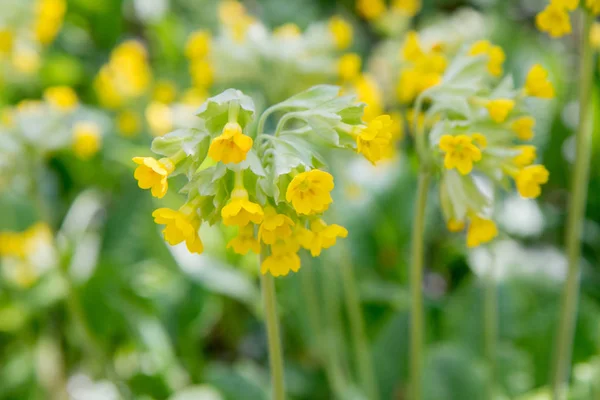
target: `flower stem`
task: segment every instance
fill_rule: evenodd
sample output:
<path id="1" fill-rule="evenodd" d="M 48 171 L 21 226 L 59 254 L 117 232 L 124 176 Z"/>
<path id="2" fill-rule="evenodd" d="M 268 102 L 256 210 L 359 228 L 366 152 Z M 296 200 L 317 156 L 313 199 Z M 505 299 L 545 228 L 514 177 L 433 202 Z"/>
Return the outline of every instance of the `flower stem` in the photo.
<path id="1" fill-rule="evenodd" d="M 594 55 L 590 43 L 590 29 L 594 19 L 589 12 L 581 10 L 583 20 L 581 38 L 579 85 L 580 96 L 579 103 L 579 124 L 576 140 L 575 163 L 572 171 L 571 190 L 566 231 L 566 248 L 568 260 L 568 270 L 562 298 L 560 320 L 558 327 L 552 382 L 554 400 L 561 400 L 566 398 L 569 372 L 571 363 L 571 350 L 573 343 L 577 312 L 577 307 L 579 292 L 579 265 L 581 250 L 581 236 L 587 195 L 593 126 L 592 91 L 593 81 Z"/>
<path id="2" fill-rule="evenodd" d="M 484 330 L 484 345 L 485 357 L 487 361 L 489 373 L 488 386 L 488 399 L 494 399 L 496 387 L 496 351 L 498 331 L 497 318 L 497 289 L 494 274 L 495 262 L 491 263 L 489 270 L 484 278 Z M 492 260 L 495 260 L 495 253 L 492 253 Z"/>
<path id="3" fill-rule="evenodd" d="M 283 362 L 276 306 L 276 296 L 273 276 L 267 273 L 261 276 L 262 293 L 267 333 L 272 385 L 272 400 L 285 400 L 284 377 Z M 265 244 L 261 249 L 260 261 L 262 262 L 267 253 Z"/>
<path id="4" fill-rule="evenodd" d="M 423 295 L 422 291 L 423 281 L 424 233 L 425 212 L 430 179 L 430 173 L 426 170 L 422 169 L 419 176 L 418 189 L 416 201 L 415 205 L 412 237 L 410 281 L 411 301 L 410 332 L 410 394 L 409 398 L 412 400 L 420 400 L 422 397 L 422 377 L 423 355 L 423 336 L 424 332 L 423 325 Z"/>

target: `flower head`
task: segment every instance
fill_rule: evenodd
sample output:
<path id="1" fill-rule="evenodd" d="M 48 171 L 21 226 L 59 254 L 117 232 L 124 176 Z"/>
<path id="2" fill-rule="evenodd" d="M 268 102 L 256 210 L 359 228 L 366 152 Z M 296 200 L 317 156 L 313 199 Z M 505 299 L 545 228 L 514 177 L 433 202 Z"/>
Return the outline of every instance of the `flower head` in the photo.
<path id="1" fill-rule="evenodd" d="M 527 198 L 537 198 L 541 193 L 541 185 L 547 183 L 549 178 L 549 171 L 542 165 L 533 165 L 524 168 L 519 172 L 515 179 L 518 190 L 522 197 Z"/>
<path id="2" fill-rule="evenodd" d="M 173 246 L 185 241 L 189 252 L 201 254 L 203 251 L 203 244 L 198 234 L 200 220 L 195 216 L 192 208 L 188 206 L 184 206 L 178 211 L 167 208 L 161 208 L 154 211 L 152 215 L 156 224 L 166 225 L 163 231 L 164 237 L 169 244 Z"/>
<path id="3" fill-rule="evenodd" d="M 569 15 L 566 8 L 554 2 L 550 2 L 545 9 L 536 16 L 536 24 L 539 30 L 547 33 L 553 37 L 560 37 L 571 33 L 572 29 Z"/>
<path id="4" fill-rule="evenodd" d="M 540 65 L 536 63 L 530 70 L 527 76 L 525 86 L 525 91 L 528 96 L 543 98 L 549 99 L 554 97 L 555 94 L 553 85 L 548 79 L 548 72 Z"/>
<path id="5" fill-rule="evenodd" d="M 478 216 L 474 216 L 470 219 L 470 223 L 467 232 L 467 246 L 471 248 L 484 244 L 490 241 L 496 237 L 498 233 L 497 227 L 493 220 L 487 219 Z"/>
<path id="6" fill-rule="evenodd" d="M 365 18 L 369 20 L 373 20 L 379 18 L 386 10 L 386 6 L 383 0 L 357 0 L 356 8 L 359 13 Z"/>
<path id="7" fill-rule="evenodd" d="M 515 148 L 520 151 L 520 154 L 514 157 L 513 160 L 514 163 L 517 167 L 522 168 L 531 165 L 535 160 L 537 156 L 536 153 L 536 147 L 531 145 L 522 145 Z"/>
<path id="8" fill-rule="evenodd" d="M 469 51 L 469 55 L 473 56 L 482 55 L 486 55 L 488 58 L 488 62 L 487 67 L 490 74 L 496 77 L 502 75 L 503 70 L 502 66 L 506 58 L 504 52 L 501 47 L 492 45 L 489 41 L 485 40 L 480 40 L 472 45 Z"/>
<path id="9" fill-rule="evenodd" d="M 362 61 L 359 55 L 355 53 L 347 53 L 340 57 L 338 64 L 338 73 L 342 81 L 352 81 L 357 78 L 360 74 L 361 66 Z"/>
<path id="10" fill-rule="evenodd" d="M 485 104 L 491 119 L 498 123 L 504 122 L 508 116 L 515 106 L 515 101 L 510 99 L 494 99 L 490 100 Z"/>
<path id="11" fill-rule="evenodd" d="M 227 245 L 228 249 L 232 248 L 234 252 L 241 255 L 246 255 L 249 251 L 253 251 L 256 255 L 260 253 L 260 245 L 259 241 L 255 238 L 254 233 L 254 225 L 250 224 L 239 228 L 238 235 L 234 238 L 229 241 Z"/>
<path id="12" fill-rule="evenodd" d="M 443 135 L 440 140 L 439 147 L 445 153 L 444 162 L 444 167 L 447 169 L 452 169 L 456 168 L 462 175 L 466 175 L 470 173 L 473 167 L 473 163 L 481 160 L 482 155 L 480 150 L 473 142 L 473 137 L 462 134 L 457 136 L 449 135 Z"/>
<path id="13" fill-rule="evenodd" d="M 315 257 L 319 256 L 322 250 L 334 246 L 338 237 L 346 238 L 349 232 L 342 226 L 335 224 L 328 225 L 321 219 L 316 219 L 311 222 L 310 230 L 304 229 L 303 228 L 299 236 L 299 240 L 302 247 L 310 251 L 312 256 Z"/>
<path id="14" fill-rule="evenodd" d="M 194 59 L 191 63 L 189 69 L 192 82 L 195 87 L 201 88 L 205 88 L 209 87 L 213 84 L 214 80 L 214 70 L 212 64 L 206 59 Z"/>
<path id="15" fill-rule="evenodd" d="M 140 132 L 142 123 L 140 116 L 136 112 L 132 110 L 124 110 L 117 115 L 116 120 L 117 126 L 121 134 L 126 137 L 132 137 L 136 135 Z"/>
<path id="16" fill-rule="evenodd" d="M 535 119 L 530 116 L 525 116 L 517 119 L 513 121 L 511 125 L 511 129 L 515 132 L 517 136 L 520 140 L 527 141 L 533 139 L 534 135 L 533 129 L 535 125 Z"/>
<path id="17" fill-rule="evenodd" d="M 175 166 L 169 158 L 165 158 L 158 160 L 151 157 L 134 157 L 133 161 L 139 165 L 134 172 L 135 179 L 138 180 L 138 186 L 143 189 L 151 189 L 151 192 L 154 197 L 161 198 L 165 195 L 168 189 L 168 176 L 174 171 Z"/>
<path id="18" fill-rule="evenodd" d="M 390 142 L 392 138 L 392 129 L 393 121 L 389 115 L 381 115 L 368 123 L 366 127 L 361 127 L 356 137 L 357 147 L 357 151 L 365 156 L 370 162 L 374 164 L 382 159 L 387 153 L 390 146 Z"/>
<path id="19" fill-rule="evenodd" d="M 209 148 L 208 155 L 215 161 L 220 161 L 226 164 L 229 163 L 239 163 L 245 160 L 248 152 L 251 148 L 253 144 L 252 138 L 243 134 L 241 126 L 236 122 L 230 122 L 225 125 L 221 135 L 212 140 Z"/>
<path id="20" fill-rule="evenodd" d="M 301 264 L 300 259 L 297 253 L 299 246 L 295 239 L 292 238 L 284 241 L 279 241 L 275 244 L 271 245 L 271 253 L 263 262 L 261 266 L 261 272 L 263 275 L 269 272 L 275 277 L 282 276 L 286 276 L 290 271 L 297 272 L 300 268 Z"/>
<path id="21" fill-rule="evenodd" d="M 236 188 L 232 193 L 230 200 L 221 210 L 221 215 L 223 219 L 223 223 L 228 226 L 234 226 L 243 227 L 247 225 L 251 222 L 255 224 L 259 224 L 262 222 L 264 215 L 263 209 L 259 204 L 249 201 L 248 196 L 248 192 L 242 188 Z"/>
<path id="22" fill-rule="evenodd" d="M 297 174 L 292 180 L 288 186 L 286 193 L 286 199 L 289 204 L 290 202 L 298 214 L 309 215 L 326 211 L 333 200 L 330 193 L 334 187 L 333 176 L 326 172 L 316 169 Z"/>
<path id="23" fill-rule="evenodd" d="M 278 214 L 276 210 L 271 206 L 267 206 L 264 210 L 264 218 L 258 233 L 259 240 L 266 244 L 274 244 L 279 239 L 284 239 L 289 238 L 292 234 L 292 229 L 295 225 L 293 220 L 285 214 Z"/>
<path id="24" fill-rule="evenodd" d="M 77 107 L 78 102 L 78 98 L 76 94 L 73 89 L 67 86 L 54 86 L 46 89 L 44 93 L 44 97 L 47 102 L 58 110 L 66 112 L 71 111 Z"/>
<path id="25" fill-rule="evenodd" d="M 580 1 L 578 0 L 551 0 L 553 3 L 566 9 L 570 11 L 574 11 L 578 6 Z"/>
<path id="26" fill-rule="evenodd" d="M 329 30 L 333 37 L 336 46 L 339 50 L 343 50 L 347 48 L 351 45 L 353 36 L 353 30 L 351 25 L 339 16 L 335 16 L 330 19 L 328 24 Z"/>
<path id="27" fill-rule="evenodd" d="M 101 146 L 101 137 L 100 128 L 96 123 L 90 122 L 77 122 L 73 129 L 73 151 L 78 158 L 85 160 L 90 158 L 98 152 Z"/>
<path id="28" fill-rule="evenodd" d="M 204 58 L 209 54 L 211 46 L 211 36 L 210 32 L 203 30 L 199 30 L 192 33 L 188 38 L 185 48 L 185 54 L 187 58 L 191 60 L 196 59 L 200 59 Z"/>

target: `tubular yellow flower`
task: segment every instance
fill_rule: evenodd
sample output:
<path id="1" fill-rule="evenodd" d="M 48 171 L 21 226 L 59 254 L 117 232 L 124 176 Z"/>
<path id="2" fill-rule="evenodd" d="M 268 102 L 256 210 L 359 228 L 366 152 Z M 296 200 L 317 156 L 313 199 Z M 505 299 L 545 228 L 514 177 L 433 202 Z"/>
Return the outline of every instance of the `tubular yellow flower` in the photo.
<path id="1" fill-rule="evenodd" d="M 560 37 L 571 33 L 572 29 L 569 15 L 565 8 L 554 3 L 550 3 L 545 9 L 536 16 L 536 24 L 539 30 L 543 32 L 547 32 L 551 37 Z"/>
<path id="2" fill-rule="evenodd" d="M 193 209 L 188 206 L 184 206 L 178 211 L 167 208 L 161 208 L 154 211 L 152 215 L 156 224 L 166 225 L 163 231 L 164 238 L 169 244 L 173 246 L 185 241 L 187 249 L 192 253 L 202 254 L 203 250 L 203 244 L 198 234 L 200 221 L 195 214 Z"/>
<path id="3" fill-rule="evenodd" d="M 248 152 L 252 148 L 253 142 L 252 138 L 243 134 L 241 126 L 236 122 L 228 122 L 225 126 L 221 135 L 212 140 L 209 148 L 208 155 L 215 161 L 220 161 L 226 164 L 231 163 L 239 163 L 245 160 Z"/>
<path id="4" fill-rule="evenodd" d="M 353 29 L 351 25 L 346 21 L 342 18 L 338 16 L 333 16 L 329 21 L 328 28 L 334 39 L 335 45 L 339 50 L 343 50 L 347 48 L 351 45 L 353 37 Z"/>
<path id="5" fill-rule="evenodd" d="M 531 145 L 523 145 L 515 147 L 520 151 L 520 154 L 514 157 L 513 161 L 516 166 L 520 168 L 523 168 L 532 164 L 535 160 L 537 156 L 536 153 L 536 147 Z"/>
<path id="6" fill-rule="evenodd" d="M 592 13 L 592 14 L 596 15 L 600 14 L 600 0 L 586 0 L 586 6 Z"/>
<path id="7" fill-rule="evenodd" d="M 190 73 L 193 85 L 200 88 L 206 88 L 212 85 L 214 81 L 214 72 L 213 68 L 211 64 L 208 60 L 204 59 L 196 59 L 191 62 L 190 67 Z"/>
<path id="8" fill-rule="evenodd" d="M 334 246 L 338 237 L 342 238 L 346 238 L 349 232 L 342 226 L 336 224 L 328 225 L 321 219 L 317 219 L 311 222 L 310 230 L 302 229 L 299 238 L 300 243 L 302 247 L 310 251 L 312 256 L 316 257 L 320 255 L 322 250 Z"/>
<path id="9" fill-rule="evenodd" d="M 153 100 L 161 103 L 168 104 L 172 103 L 175 99 L 177 95 L 177 89 L 175 85 L 172 81 L 166 80 L 160 80 L 155 84 L 152 96 Z"/>
<path id="10" fill-rule="evenodd" d="M 8 54 L 12 52 L 14 41 L 14 35 L 12 31 L 8 29 L 4 28 L 0 28 L 0 54 Z"/>
<path id="11" fill-rule="evenodd" d="M 453 219 L 449 219 L 447 222 L 447 229 L 451 232 L 460 232 L 464 230 L 465 226 L 465 225 L 464 221 L 461 221 Z"/>
<path id="12" fill-rule="evenodd" d="M 357 151 L 373 164 L 374 164 L 384 158 L 391 145 L 393 122 L 389 115 L 381 115 L 368 123 L 365 127 L 359 128 L 356 138 L 357 146 Z"/>
<path id="13" fill-rule="evenodd" d="M 463 175 L 469 174 L 473 168 L 473 163 L 481 160 L 482 155 L 480 149 L 474 145 L 471 137 L 462 134 L 457 136 L 449 135 L 443 135 L 440 140 L 439 147 L 445 153 L 444 166 L 447 169 L 451 169 L 455 168 Z"/>
<path id="14" fill-rule="evenodd" d="M 386 10 L 386 6 L 383 0 L 357 0 L 356 8 L 359 13 L 365 18 L 369 20 L 373 20 L 379 18 Z"/>
<path id="15" fill-rule="evenodd" d="M 98 152 L 101 146 L 101 137 L 100 128 L 96 123 L 90 122 L 77 122 L 73 129 L 73 150 L 76 156 L 81 159 L 86 160 L 90 158 Z"/>
<path id="16" fill-rule="evenodd" d="M 297 272 L 300 268 L 301 264 L 299 256 L 297 254 L 297 245 L 294 251 L 289 244 L 281 241 L 271 246 L 271 254 L 263 262 L 261 266 L 261 274 L 271 273 L 275 277 L 284 276 L 288 275 L 290 271 Z"/>
<path id="17" fill-rule="evenodd" d="M 292 234 L 292 228 L 295 225 L 293 220 L 286 215 L 282 214 L 278 214 L 276 210 L 271 206 L 267 206 L 264 210 L 264 219 L 259 229 L 258 236 L 259 240 L 266 244 L 274 244 L 279 239 L 284 239 L 289 238 Z"/>
<path id="18" fill-rule="evenodd" d="M 36 38 L 41 44 L 46 45 L 53 41 L 62 26 L 64 15 L 66 11 L 66 4 L 65 0 L 37 0 L 36 10 L 35 33 Z"/>
<path id="19" fill-rule="evenodd" d="M 154 101 L 146 106 L 145 115 L 148 125 L 153 136 L 162 136 L 173 130 L 173 117 L 171 108 L 166 104 Z"/>
<path id="20" fill-rule="evenodd" d="M 309 215 L 326 211 L 333 200 L 330 193 L 334 187 L 333 176 L 326 172 L 316 169 L 310 171 L 300 173 L 294 177 L 288 186 L 286 193 L 286 201 L 292 205 L 298 214 Z"/>
<path id="21" fill-rule="evenodd" d="M 502 75 L 503 70 L 502 66 L 505 60 L 505 54 L 501 47 L 492 45 L 489 41 L 485 40 L 480 40 L 472 45 L 469 51 L 469 55 L 474 56 L 485 54 L 488 58 L 488 62 L 487 67 L 490 74 L 497 77 Z"/>
<path id="22" fill-rule="evenodd" d="M 191 60 L 205 58 L 209 54 L 211 47 L 211 35 L 209 31 L 203 30 L 199 30 L 192 33 L 188 38 L 185 47 L 185 54 L 187 58 Z"/>
<path id="23" fill-rule="evenodd" d="M 421 9 L 422 5 L 420 0 L 394 0 L 392 4 L 392 9 L 397 10 L 406 15 L 411 17 L 416 15 Z"/>
<path id="24" fill-rule="evenodd" d="M 574 11 L 578 6 L 580 1 L 578 0 L 551 0 L 551 2 L 566 9 L 570 11 Z"/>
<path id="25" fill-rule="evenodd" d="M 525 86 L 525 91 L 528 96 L 550 99 L 554 97 L 555 94 L 553 85 L 548 79 L 548 73 L 540 64 L 535 64 L 530 70 L 527 76 Z"/>
<path id="26" fill-rule="evenodd" d="M 533 139 L 534 133 L 533 129 L 535 125 L 535 119 L 530 116 L 525 116 L 517 119 L 513 121 L 511 125 L 511 129 L 515 132 L 517 136 L 520 140 L 527 141 Z"/>
<path id="27" fill-rule="evenodd" d="M 256 255 L 260 253 L 260 244 L 258 240 L 254 237 L 254 225 L 250 224 L 240 228 L 237 236 L 228 242 L 227 249 L 233 249 L 234 252 L 241 255 L 246 255 L 249 251 L 253 251 Z"/>
<path id="28" fill-rule="evenodd" d="M 424 53 L 421 47 L 418 34 L 414 31 L 411 31 L 406 34 L 406 38 L 402 47 L 401 52 L 402 58 L 407 61 L 415 62 L 423 57 Z"/>
<path id="29" fill-rule="evenodd" d="M 140 132 L 142 122 L 140 117 L 137 113 L 132 110 L 124 110 L 117 115 L 117 126 L 121 134 L 126 137 L 132 137 L 136 135 Z"/>
<path id="30" fill-rule="evenodd" d="M 368 74 L 363 74 L 353 81 L 354 89 L 357 95 L 359 101 L 364 102 L 366 105 L 364 110 L 363 119 L 367 123 L 382 113 L 383 109 L 383 94 L 376 81 Z"/>
<path id="31" fill-rule="evenodd" d="M 477 144 L 480 149 L 485 149 L 487 146 L 487 140 L 485 136 L 483 134 L 479 133 L 473 133 L 472 132 L 471 137 L 476 144 Z"/>
<path id="32" fill-rule="evenodd" d="M 223 223 L 228 226 L 234 226 L 243 227 L 247 225 L 251 222 L 255 224 L 259 224 L 262 222 L 264 215 L 263 209 L 259 204 L 249 201 L 248 192 L 243 188 L 235 188 L 232 193 L 229 202 L 221 209 L 221 215 L 223 219 Z"/>
<path id="33" fill-rule="evenodd" d="M 54 107 L 59 110 L 65 112 L 71 111 L 77 107 L 78 103 L 78 99 L 77 95 L 73 89 L 67 86 L 57 86 L 48 88 L 44 92 L 44 97 L 47 102 Z"/>
<path id="34" fill-rule="evenodd" d="M 485 104 L 491 119 L 498 123 L 501 123 L 505 121 L 509 114 L 513 109 L 515 105 L 515 101 L 508 99 L 494 99 L 489 101 Z"/>
<path id="35" fill-rule="evenodd" d="M 547 183 L 549 179 L 549 173 L 543 165 L 533 165 L 524 168 L 519 172 L 515 179 L 517 188 L 521 196 L 525 198 L 537 198 L 541 193 L 541 185 Z"/>
<path id="36" fill-rule="evenodd" d="M 492 240 L 497 236 L 498 232 L 497 227 L 494 221 L 477 216 L 473 216 L 470 220 L 470 223 L 467 232 L 467 246 L 471 248 L 484 244 Z"/>
<path id="37" fill-rule="evenodd" d="M 139 165 L 134 172 L 134 177 L 138 182 L 138 186 L 143 189 L 151 189 L 151 192 L 154 197 L 161 198 L 165 195 L 168 189 L 168 176 L 174 171 L 175 167 L 174 163 L 168 158 L 157 160 L 151 157 L 135 157 L 131 160 Z"/>
<path id="38" fill-rule="evenodd" d="M 340 57 L 338 64 L 338 73 L 342 81 L 352 81 L 357 78 L 360 74 L 361 66 L 362 61 L 359 55 L 355 53 L 347 53 Z"/>

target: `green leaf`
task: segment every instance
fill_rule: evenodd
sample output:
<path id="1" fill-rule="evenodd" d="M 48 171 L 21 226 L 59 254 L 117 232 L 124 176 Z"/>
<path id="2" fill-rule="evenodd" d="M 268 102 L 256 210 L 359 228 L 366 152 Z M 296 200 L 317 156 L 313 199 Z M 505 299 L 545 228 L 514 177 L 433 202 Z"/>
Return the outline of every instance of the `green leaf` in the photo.
<path id="1" fill-rule="evenodd" d="M 183 150 L 187 156 L 199 156 L 200 158 L 204 157 L 207 151 L 209 143 L 208 139 L 209 135 L 207 131 L 194 128 L 188 128 L 184 129 L 179 129 L 160 137 L 155 138 L 152 142 L 152 146 L 151 148 L 154 153 L 168 157 L 172 157 L 181 150 Z"/>
<path id="2" fill-rule="evenodd" d="M 340 91 L 340 87 L 332 85 L 317 85 L 286 100 L 278 104 L 282 108 L 300 108 L 309 109 L 314 108 L 318 105 L 337 97 Z"/>
<path id="3" fill-rule="evenodd" d="M 265 177 L 266 173 L 262 164 L 259 158 L 254 149 L 251 149 L 247 154 L 246 158 L 243 162 L 236 166 L 240 170 L 250 169 L 255 175 Z"/>
<path id="4" fill-rule="evenodd" d="M 235 89 L 229 89 L 216 96 L 210 98 L 203 104 L 199 108 L 196 115 L 204 120 L 207 128 L 213 134 L 220 134 L 223 128 L 228 121 L 230 105 L 234 101 L 239 104 L 239 112 L 237 120 L 240 125 L 244 128 L 254 119 L 255 113 L 255 106 L 252 98 Z"/>
<path id="5" fill-rule="evenodd" d="M 213 166 L 200 171 L 194 174 L 189 183 L 184 186 L 181 190 L 182 193 L 189 193 L 196 190 L 198 194 L 202 196 L 209 196 L 216 195 L 218 188 L 218 183 L 225 175 L 228 171 L 224 164 L 218 163 Z"/>

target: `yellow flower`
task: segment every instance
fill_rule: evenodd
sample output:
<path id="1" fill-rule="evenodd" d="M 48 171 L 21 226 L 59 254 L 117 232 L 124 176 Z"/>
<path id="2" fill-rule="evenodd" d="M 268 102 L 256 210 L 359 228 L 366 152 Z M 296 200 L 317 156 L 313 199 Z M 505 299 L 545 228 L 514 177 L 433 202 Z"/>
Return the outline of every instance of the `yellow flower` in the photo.
<path id="1" fill-rule="evenodd" d="M 386 155 L 388 150 L 391 145 L 392 133 L 391 133 L 393 122 L 389 115 L 381 115 L 368 123 L 367 126 L 359 128 L 359 131 L 356 137 L 357 147 L 357 151 L 373 164 L 381 160 Z"/>
<path id="2" fill-rule="evenodd" d="M 274 277 L 285 276 L 291 271 L 296 272 L 300 269 L 301 264 L 300 259 L 296 252 L 297 250 L 293 251 L 288 243 L 282 242 L 281 241 L 271 246 L 271 254 L 263 262 L 261 266 L 261 274 L 271 273 Z"/>
<path id="3" fill-rule="evenodd" d="M 321 218 L 311 221 L 310 230 L 302 229 L 299 238 L 301 246 L 310 251 L 312 256 L 317 258 L 321 253 L 322 249 L 327 249 L 335 245 L 337 238 L 346 238 L 349 232 L 343 227 L 337 224 L 327 225 Z"/>
<path id="4" fill-rule="evenodd" d="M 262 222 L 264 215 L 263 209 L 259 204 L 249 201 L 248 196 L 248 192 L 242 188 L 237 188 L 233 190 L 229 203 L 222 208 L 221 213 L 223 219 L 223 223 L 228 226 L 234 226 L 243 227 L 247 225 L 251 222 L 255 224 L 259 224 Z"/>
<path id="5" fill-rule="evenodd" d="M 541 193 L 541 185 L 547 183 L 549 179 L 549 173 L 543 165 L 533 165 L 524 168 L 519 172 L 515 179 L 517 188 L 522 197 L 527 198 L 537 198 Z"/>
<path id="6" fill-rule="evenodd" d="M 525 116 L 517 119 L 513 121 L 511 125 L 511 129 L 516 133 L 517 137 L 521 140 L 527 141 L 533 139 L 534 135 L 533 129 L 535 125 L 535 119 L 530 116 Z"/>
<path id="7" fill-rule="evenodd" d="M 600 14 L 600 0 L 586 0 L 586 7 L 595 15 L 596 15 Z"/>
<path id="8" fill-rule="evenodd" d="M 168 176 L 174 171 L 175 167 L 174 163 L 168 158 L 157 160 L 151 157 L 134 157 L 132 160 L 139 165 L 134 172 L 135 179 L 138 180 L 138 186 L 143 189 L 151 189 L 151 192 L 154 197 L 161 198 L 165 195 L 168 189 Z"/>
<path id="9" fill-rule="evenodd" d="M 420 88 L 419 81 L 420 77 L 418 73 L 415 69 L 409 68 L 411 69 L 403 69 L 400 74 L 398 83 L 397 88 L 397 95 L 400 102 L 405 103 L 410 103 L 420 92 Z"/>
<path id="10" fill-rule="evenodd" d="M 509 114 L 513 109 L 515 105 L 514 100 L 508 99 L 494 99 L 489 101 L 485 104 L 491 119 L 498 123 L 501 123 L 505 121 Z"/>
<path id="11" fill-rule="evenodd" d="M 175 99 L 177 95 L 177 89 L 175 85 L 172 81 L 165 80 L 161 80 L 155 83 L 152 99 L 155 101 L 166 104 L 172 103 Z"/>
<path id="12" fill-rule="evenodd" d="M 488 242 L 495 238 L 498 234 L 498 230 L 494 221 L 477 216 L 473 216 L 470 220 L 470 223 L 467 232 L 467 246 L 471 248 L 476 247 L 480 245 Z"/>
<path id="13" fill-rule="evenodd" d="M 418 33 L 414 31 L 410 31 L 406 34 L 406 38 L 402 47 L 401 53 L 403 60 L 408 61 L 415 62 L 423 57 L 424 53 L 421 47 L 419 39 Z"/>
<path id="14" fill-rule="evenodd" d="M 340 50 L 343 50 L 347 48 L 351 45 L 353 37 L 353 29 L 351 25 L 346 21 L 342 18 L 338 16 L 333 16 L 329 21 L 328 27 L 331 34 L 333 36 L 336 47 Z"/>
<path id="15" fill-rule="evenodd" d="M 260 244 L 258 240 L 254 237 L 254 225 L 250 224 L 240 228 L 237 236 L 228 242 L 227 247 L 228 249 L 232 248 L 235 253 L 242 255 L 246 255 L 249 251 L 253 251 L 256 255 L 260 253 Z"/>
<path id="16" fill-rule="evenodd" d="M 464 230 L 465 226 L 465 225 L 464 221 L 461 221 L 453 219 L 449 219 L 447 222 L 447 227 L 450 232 L 460 232 Z"/>
<path id="17" fill-rule="evenodd" d="M 338 64 L 338 72 L 340 77 L 342 81 L 352 81 L 358 77 L 360 73 L 362 60 L 358 54 L 354 53 L 347 53 L 340 57 Z"/>
<path id="18" fill-rule="evenodd" d="M 481 160 L 482 155 L 480 149 L 473 144 L 473 139 L 466 135 L 462 134 L 457 136 L 447 135 L 443 135 L 440 140 L 439 147 L 445 153 L 444 166 L 447 169 L 452 169 L 456 168 L 462 175 L 467 175 L 472 171 L 473 163 Z"/>
<path id="19" fill-rule="evenodd" d="M 292 228 L 295 225 L 291 218 L 283 214 L 278 214 L 276 210 L 271 206 L 267 206 L 264 210 L 264 219 L 259 229 L 258 236 L 259 240 L 266 244 L 274 244 L 279 239 L 284 239 L 289 238 L 292 234 Z"/>
<path id="20" fill-rule="evenodd" d="M 241 126 L 236 122 L 228 122 L 225 126 L 221 135 L 212 140 L 208 153 L 209 157 L 216 161 L 220 161 L 226 164 L 231 163 L 239 163 L 245 160 L 248 152 L 252 148 L 253 142 L 252 138 L 243 134 Z"/>
<path id="21" fill-rule="evenodd" d="M 204 88 L 211 86 L 214 81 L 214 71 L 212 66 L 210 62 L 204 59 L 198 60 L 193 60 L 190 66 L 190 73 L 193 85 L 197 87 Z"/>
<path id="22" fill-rule="evenodd" d="M 90 122 L 79 122 L 74 125 L 73 132 L 73 151 L 78 158 L 85 160 L 90 158 L 99 151 L 101 144 L 101 137 L 100 128 L 96 123 Z"/>
<path id="23" fill-rule="evenodd" d="M 232 35 L 233 39 L 237 42 L 243 42 L 249 27 L 254 22 L 254 18 L 248 15 L 247 14 L 244 5 L 237 1 L 233 0 L 220 1 L 219 8 L 219 16 L 222 24 L 228 28 Z"/>
<path id="24" fill-rule="evenodd" d="M 44 92 L 44 97 L 47 102 L 54 107 L 62 111 L 67 112 L 72 110 L 77 107 L 78 103 L 78 99 L 77 95 L 71 87 L 65 86 L 57 86 L 48 88 Z"/>
<path id="25" fill-rule="evenodd" d="M 120 44 L 112 51 L 109 63 L 107 66 L 109 76 L 118 91 L 123 93 L 126 98 L 138 97 L 144 94 L 148 88 L 151 82 L 152 74 L 147 58 L 147 51 L 141 43 L 135 40 L 129 40 Z"/>
<path id="26" fill-rule="evenodd" d="M 178 211 L 167 208 L 161 208 L 154 211 L 152 215 L 156 224 L 166 225 L 163 231 L 164 238 L 169 244 L 173 246 L 185 241 L 187 249 L 192 253 L 202 254 L 203 250 L 203 244 L 198 234 L 200 222 L 192 208 L 188 206 L 184 206 Z"/>
<path id="27" fill-rule="evenodd" d="M 378 18 L 386 11 L 386 6 L 383 0 L 357 0 L 356 8 L 359 13 L 366 19 L 371 20 Z"/>
<path id="28" fill-rule="evenodd" d="M 4 28 L 0 28 L 0 54 L 8 54 L 12 52 L 14 41 L 14 35 L 12 31 L 8 29 Z"/>
<path id="29" fill-rule="evenodd" d="M 300 37 L 302 33 L 300 29 L 297 24 L 291 23 L 287 23 L 280 26 L 273 31 L 273 36 L 284 39 L 294 39 Z"/>
<path id="30" fill-rule="evenodd" d="M 501 47 L 492 45 L 489 41 L 485 40 L 480 40 L 472 45 L 469 51 L 469 55 L 473 56 L 482 55 L 486 55 L 488 58 L 488 62 L 487 67 L 490 74 L 494 76 L 498 76 L 502 75 L 503 70 L 502 66 L 505 60 L 505 54 Z"/>
<path id="31" fill-rule="evenodd" d="M 545 9 L 536 16 L 536 24 L 539 30 L 543 32 L 547 32 L 551 37 L 560 37 L 571 33 L 572 29 L 569 15 L 566 9 L 554 3 L 550 3 Z"/>
<path id="32" fill-rule="evenodd" d="M 422 3 L 421 5 L 421 0 L 394 0 L 392 4 L 392 9 L 397 10 L 408 16 L 415 16 L 421 9 Z"/>
<path id="33" fill-rule="evenodd" d="M 209 31 L 203 30 L 199 30 L 192 33 L 188 38 L 185 47 L 185 54 L 187 58 L 191 60 L 205 58 L 209 54 L 211 47 L 211 35 Z"/>
<path id="34" fill-rule="evenodd" d="M 548 79 L 548 73 L 540 64 L 535 64 L 530 70 L 527 76 L 525 86 L 525 91 L 528 96 L 530 96 L 549 99 L 554 97 L 554 88 L 552 84 Z"/>
<path id="35" fill-rule="evenodd" d="M 41 44 L 46 45 L 50 43 L 55 37 L 59 31 L 63 21 L 64 15 L 66 11 L 66 4 L 65 0 L 38 0 L 36 6 L 35 34 L 37 39 Z"/>
<path id="36" fill-rule="evenodd" d="M 307 172 L 300 173 L 294 177 L 288 186 L 286 193 L 286 198 L 287 202 L 292 204 L 297 213 L 307 215 L 318 213 L 326 211 L 333 200 L 330 193 L 334 187 L 333 175 L 317 169 L 314 169 Z"/>
<path id="37" fill-rule="evenodd" d="M 521 153 L 513 158 L 513 162 L 517 167 L 522 168 L 531 165 L 535 160 L 537 156 L 536 153 L 536 147 L 531 145 L 523 145 L 515 147 Z"/>
<path id="38" fill-rule="evenodd" d="M 126 137 L 132 137 L 138 134 L 141 129 L 142 122 L 140 117 L 135 111 L 131 110 L 124 110 L 117 115 L 117 126 L 121 134 Z"/>
<path id="39" fill-rule="evenodd" d="M 383 109 L 383 94 L 376 81 L 368 74 L 362 74 L 353 83 L 355 91 L 359 101 L 363 102 L 367 105 L 364 110 L 363 119 L 367 123 L 382 113 Z"/>
<path id="40" fill-rule="evenodd" d="M 551 0 L 550 2 L 555 4 L 558 6 L 565 8 L 570 11 L 574 11 L 578 6 L 579 4 L 579 0 Z"/>
<path id="41" fill-rule="evenodd" d="M 173 117 L 171 109 L 168 105 L 159 102 L 153 101 L 146 107 L 145 114 L 146 119 L 151 132 L 154 136 L 161 136 L 173 130 Z"/>
<path id="42" fill-rule="evenodd" d="M 596 22 L 592 25 L 590 32 L 590 43 L 592 47 L 596 49 L 600 48 L 600 23 Z M 0 53 L 2 48 L 1 43 L 1 38 L 0 41 Z"/>

